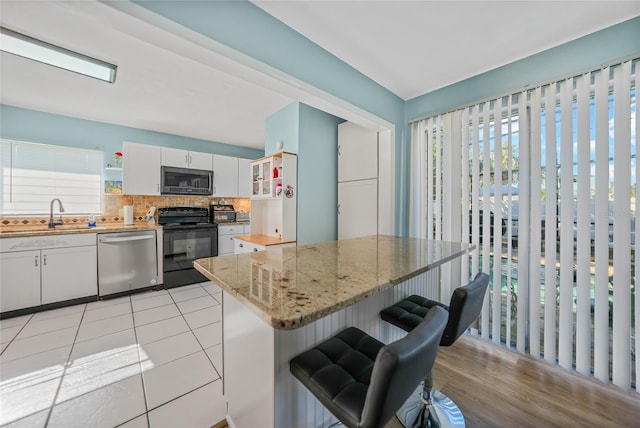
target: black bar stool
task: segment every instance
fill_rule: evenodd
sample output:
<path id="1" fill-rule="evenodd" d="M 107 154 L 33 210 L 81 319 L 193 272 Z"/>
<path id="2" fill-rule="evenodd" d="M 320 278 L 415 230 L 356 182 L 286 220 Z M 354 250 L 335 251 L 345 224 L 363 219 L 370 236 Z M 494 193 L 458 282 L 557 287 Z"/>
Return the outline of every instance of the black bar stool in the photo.
<path id="1" fill-rule="evenodd" d="M 355 327 L 350 327 L 313 348 L 293 358 L 290 362 L 290 372 L 335 416 L 346 426 L 352 428 L 366 428 L 383 427 L 393 416 L 420 383 L 421 379 L 431 370 L 436 358 L 439 343 L 447 321 L 447 312 L 439 308 L 432 311 L 405 337 L 388 345 L 382 343 Z"/>
<path id="2" fill-rule="evenodd" d="M 449 311 L 448 321 L 440 342 L 440 346 L 451 346 L 471 325 L 480 315 L 489 281 L 489 276 L 485 273 L 478 273 L 472 282 L 465 286 L 455 289 L 448 307 L 438 302 L 415 295 L 410 296 L 381 312 L 382 319 L 411 333 L 424 318 L 437 308 L 443 308 Z M 402 424 L 407 427 L 464 427 L 464 417 L 456 404 L 450 399 L 439 391 L 433 391 L 433 371 L 431 370 L 425 378 L 422 392 L 413 395 L 397 414 Z"/>

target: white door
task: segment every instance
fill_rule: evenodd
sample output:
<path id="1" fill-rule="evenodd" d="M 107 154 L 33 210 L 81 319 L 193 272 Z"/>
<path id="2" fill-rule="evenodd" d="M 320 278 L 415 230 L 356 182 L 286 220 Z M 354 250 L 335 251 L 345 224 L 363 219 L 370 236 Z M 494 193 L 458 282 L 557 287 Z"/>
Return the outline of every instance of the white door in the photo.
<path id="1" fill-rule="evenodd" d="M 206 170 L 208 171 L 212 169 L 213 155 L 209 153 L 193 152 L 189 152 L 188 157 L 189 155 L 189 168 L 195 169 Z"/>
<path id="2" fill-rule="evenodd" d="M 161 155 L 162 151 L 161 147 L 156 146 L 144 145 L 135 143 L 123 142 L 123 194 L 144 195 L 160 195 Z"/>
<path id="3" fill-rule="evenodd" d="M 238 197 L 245 198 L 251 197 L 251 188 L 252 184 L 251 171 L 251 165 L 249 159 L 238 158 Z"/>
<path id="4" fill-rule="evenodd" d="M 42 250 L 42 303 L 44 304 L 97 295 L 97 246 L 81 246 L 46 250 Z"/>
<path id="5" fill-rule="evenodd" d="M 214 190 L 213 195 L 217 197 L 238 197 L 238 158 L 227 156 L 217 155 L 213 155 L 214 185 Z"/>
<path id="6" fill-rule="evenodd" d="M 377 234 L 377 178 L 367 180 L 351 181 L 342 183 L 338 183 L 338 239 L 345 239 L 373 235 Z"/>
<path id="7" fill-rule="evenodd" d="M 31 307 L 40 305 L 41 301 L 40 284 L 40 251 L 38 250 L 7 253 L 0 253 L 0 312 Z"/>
<path id="8" fill-rule="evenodd" d="M 346 121 L 338 126 L 338 182 L 376 178 L 378 175 L 378 136 L 377 131 L 365 128 Z"/>

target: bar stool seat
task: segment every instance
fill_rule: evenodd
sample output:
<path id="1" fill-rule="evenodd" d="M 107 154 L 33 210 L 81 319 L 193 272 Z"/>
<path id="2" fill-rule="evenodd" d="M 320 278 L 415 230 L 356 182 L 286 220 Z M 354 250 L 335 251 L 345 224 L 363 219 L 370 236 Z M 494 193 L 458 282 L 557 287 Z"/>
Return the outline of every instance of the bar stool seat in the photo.
<path id="1" fill-rule="evenodd" d="M 290 362 L 290 371 L 324 406 L 346 426 L 352 428 L 383 427 L 393 416 L 430 370 L 434 364 L 441 336 L 447 321 L 447 314 L 444 309 L 430 312 L 406 337 L 387 345 L 354 327 L 350 327 L 311 349 L 293 358 Z"/>

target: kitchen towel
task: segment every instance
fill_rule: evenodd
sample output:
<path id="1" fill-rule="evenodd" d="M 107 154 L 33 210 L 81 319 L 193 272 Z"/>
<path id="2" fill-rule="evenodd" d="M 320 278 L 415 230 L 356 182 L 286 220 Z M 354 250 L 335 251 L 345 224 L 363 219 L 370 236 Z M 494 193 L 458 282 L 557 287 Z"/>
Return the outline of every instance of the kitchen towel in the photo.
<path id="1" fill-rule="evenodd" d="M 128 205 L 123 207 L 123 214 L 124 224 L 125 226 L 134 224 L 133 210 L 133 206 Z"/>

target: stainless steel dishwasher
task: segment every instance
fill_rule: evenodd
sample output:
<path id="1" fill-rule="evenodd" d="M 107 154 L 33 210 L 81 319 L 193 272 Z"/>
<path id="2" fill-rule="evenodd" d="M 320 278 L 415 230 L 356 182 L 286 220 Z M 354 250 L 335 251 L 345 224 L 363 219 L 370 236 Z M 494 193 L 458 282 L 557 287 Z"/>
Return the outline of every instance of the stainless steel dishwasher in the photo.
<path id="1" fill-rule="evenodd" d="M 134 291 L 155 286 L 158 281 L 158 258 L 156 230 L 151 230 L 138 231 L 105 233 L 98 234 L 98 292 L 100 297 L 113 297 Z"/>

